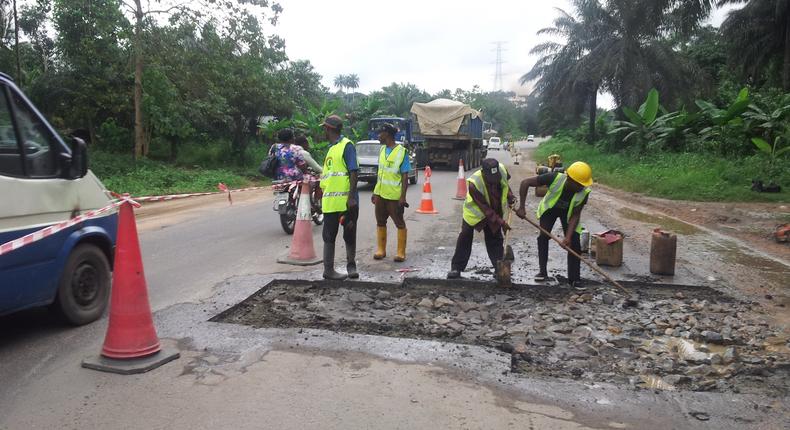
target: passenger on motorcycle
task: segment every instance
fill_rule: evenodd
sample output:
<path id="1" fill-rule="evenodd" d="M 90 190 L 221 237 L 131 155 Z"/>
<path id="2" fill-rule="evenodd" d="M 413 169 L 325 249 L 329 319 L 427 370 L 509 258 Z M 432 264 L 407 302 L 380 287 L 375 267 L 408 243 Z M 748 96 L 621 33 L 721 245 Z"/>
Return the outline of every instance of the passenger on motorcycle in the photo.
<path id="1" fill-rule="evenodd" d="M 308 166 L 302 153 L 302 148 L 294 144 L 294 134 L 292 129 L 287 128 L 278 131 L 278 143 L 272 146 L 270 150 L 270 155 L 276 156 L 279 162 L 278 165 L 276 179 L 287 181 L 301 181 L 304 175 L 307 171 Z"/>
<path id="2" fill-rule="evenodd" d="M 301 155 L 312 174 L 319 176 L 324 172 L 322 166 L 317 163 L 308 151 L 309 143 L 306 137 L 300 134 L 295 139 L 295 145 L 292 146 L 296 148 L 301 148 Z M 320 206 L 322 194 L 322 191 L 317 182 L 313 182 L 309 185 L 311 186 L 312 202 L 314 211 L 320 212 L 321 208 Z"/>

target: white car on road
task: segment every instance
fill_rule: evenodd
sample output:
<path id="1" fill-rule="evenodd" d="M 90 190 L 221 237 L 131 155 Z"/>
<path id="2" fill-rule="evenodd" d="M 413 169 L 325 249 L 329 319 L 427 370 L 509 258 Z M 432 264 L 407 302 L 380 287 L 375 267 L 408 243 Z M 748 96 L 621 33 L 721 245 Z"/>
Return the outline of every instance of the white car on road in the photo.
<path id="1" fill-rule="evenodd" d="M 527 142 L 533 142 L 534 140 L 534 135 L 528 135 L 527 140 Z"/>
<path id="2" fill-rule="evenodd" d="M 500 138 L 498 137 L 491 137 L 488 143 L 488 150 L 501 150 L 502 148 L 502 143 Z"/>

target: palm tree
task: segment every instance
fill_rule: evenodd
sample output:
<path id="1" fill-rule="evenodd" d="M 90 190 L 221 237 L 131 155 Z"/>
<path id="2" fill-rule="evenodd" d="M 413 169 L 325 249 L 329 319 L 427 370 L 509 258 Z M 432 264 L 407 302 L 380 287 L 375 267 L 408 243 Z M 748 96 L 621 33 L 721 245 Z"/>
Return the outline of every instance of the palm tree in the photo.
<path id="1" fill-rule="evenodd" d="M 358 75 L 356 74 L 348 74 L 350 75 L 346 75 L 346 87 L 355 90 L 359 88 L 359 84 L 360 80 Z"/>
<path id="2" fill-rule="evenodd" d="M 343 89 L 347 87 L 347 75 L 336 75 L 333 81 L 333 85 L 340 91 L 342 92 Z"/>
<path id="3" fill-rule="evenodd" d="M 375 94 L 381 100 L 382 104 L 381 110 L 386 113 L 400 117 L 407 117 L 414 102 L 425 102 L 429 101 L 430 97 L 427 93 L 418 88 L 413 84 L 403 84 L 393 83 L 388 86 L 383 87 L 381 91 Z"/>
<path id="4" fill-rule="evenodd" d="M 730 12 L 727 18 L 721 26 L 721 31 L 730 46 L 730 56 L 738 66 L 744 76 L 753 80 L 761 79 L 761 72 L 766 70 L 773 61 L 777 61 L 781 66 L 781 78 L 782 86 L 785 91 L 790 90 L 790 0 L 750 0 L 743 8 Z M 744 3 L 737 0 L 720 0 L 719 5 L 731 3 Z"/>

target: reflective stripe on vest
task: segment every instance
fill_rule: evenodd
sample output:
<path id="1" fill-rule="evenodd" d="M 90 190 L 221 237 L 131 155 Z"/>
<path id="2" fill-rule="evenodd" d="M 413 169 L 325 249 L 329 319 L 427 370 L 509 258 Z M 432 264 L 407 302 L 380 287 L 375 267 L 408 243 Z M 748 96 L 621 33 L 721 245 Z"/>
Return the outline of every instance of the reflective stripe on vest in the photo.
<path id="1" fill-rule="evenodd" d="M 468 193 L 463 207 L 463 218 L 466 223 L 474 227 L 485 218 L 484 213 L 474 201 L 470 193 Z M 467 179 L 467 184 L 472 184 L 476 189 L 482 193 L 487 204 L 491 206 L 489 195 L 482 175 L 482 171 L 479 170 Z M 502 214 L 505 213 L 507 206 L 507 197 L 509 192 L 508 173 L 504 165 L 500 163 L 499 168 L 502 177 L 500 184 L 502 188 L 501 204 Z"/>
<path id="2" fill-rule="evenodd" d="M 555 178 L 549 187 L 547 193 L 541 201 L 536 212 L 537 217 L 540 218 L 547 211 L 556 205 L 564 189 L 565 184 L 567 180 L 567 175 L 560 173 Z M 575 207 L 582 203 L 592 190 L 588 187 L 585 187 L 584 189 L 574 194 L 569 205 L 568 211 L 566 215 L 566 221 L 569 221 Z M 581 223 L 578 223 L 576 230 L 577 233 L 581 233 L 582 229 Z"/>
<path id="3" fill-rule="evenodd" d="M 345 146 L 351 142 L 348 138 L 343 138 L 330 148 L 326 156 L 323 167 L 323 173 L 321 178 L 320 185 L 323 191 L 322 204 L 322 209 L 324 213 L 346 212 L 347 208 L 347 204 L 350 187 L 350 182 L 349 173 L 344 158 Z"/>
<path id="4" fill-rule="evenodd" d="M 373 194 L 388 200 L 399 200 L 402 192 L 402 176 L 400 168 L 405 158 L 406 152 L 405 148 L 401 145 L 396 145 L 392 150 L 388 158 L 386 155 L 386 146 L 382 146 L 379 158 L 377 176 L 377 182 L 374 189 Z"/>

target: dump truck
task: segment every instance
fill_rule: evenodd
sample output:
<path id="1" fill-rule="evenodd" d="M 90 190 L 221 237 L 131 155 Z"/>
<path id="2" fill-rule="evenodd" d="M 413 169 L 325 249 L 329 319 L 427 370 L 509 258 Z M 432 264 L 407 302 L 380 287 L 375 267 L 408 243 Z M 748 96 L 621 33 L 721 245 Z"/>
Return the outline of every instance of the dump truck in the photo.
<path id="1" fill-rule="evenodd" d="M 416 146 L 416 161 L 419 167 L 429 166 L 433 167 L 444 166 L 454 169 L 458 166 L 459 160 L 463 160 L 466 169 L 471 169 L 479 166 L 486 154 L 483 144 L 483 123 L 481 113 L 473 109 L 468 105 L 448 99 L 437 99 L 427 103 L 413 103 L 411 110 L 414 119 L 412 123 L 412 138 Z"/>

